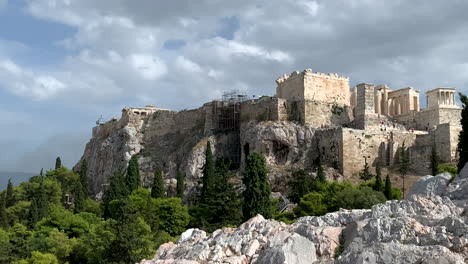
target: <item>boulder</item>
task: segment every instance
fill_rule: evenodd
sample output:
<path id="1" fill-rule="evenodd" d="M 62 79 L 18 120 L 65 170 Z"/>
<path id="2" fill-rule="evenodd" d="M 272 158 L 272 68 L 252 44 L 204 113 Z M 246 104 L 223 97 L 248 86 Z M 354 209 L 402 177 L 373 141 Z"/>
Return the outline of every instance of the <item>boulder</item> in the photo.
<path id="1" fill-rule="evenodd" d="M 447 186 L 451 178 L 452 177 L 450 173 L 444 173 L 434 176 L 429 175 L 421 178 L 412 186 L 407 196 L 410 197 L 413 195 L 436 196 L 439 196 L 444 194 Z"/>

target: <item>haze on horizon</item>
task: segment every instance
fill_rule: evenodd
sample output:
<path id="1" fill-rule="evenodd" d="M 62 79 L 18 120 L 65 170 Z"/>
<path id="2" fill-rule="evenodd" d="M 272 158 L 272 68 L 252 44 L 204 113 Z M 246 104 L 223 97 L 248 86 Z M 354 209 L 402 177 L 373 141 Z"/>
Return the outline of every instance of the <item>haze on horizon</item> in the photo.
<path id="1" fill-rule="evenodd" d="M 65 166 L 72 167 L 81 155 L 96 120 L 102 115 L 104 119 L 120 116 L 120 110 L 125 106 L 143 106 L 148 104 L 177 110 L 197 107 L 231 89 L 239 89 L 250 95 L 273 95 L 275 91 L 275 79 L 283 74 L 307 68 L 322 72 L 334 72 L 349 77 L 352 85 L 363 82 L 388 85 L 392 88 L 414 87 L 422 92 L 438 87 L 455 87 L 458 91 L 467 92 L 468 76 L 468 55 L 466 48 L 468 37 L 468 1 L 451 0 L 447 1 L 423 0 L 405 1 L 335 0 L 320 1 L 304 0 L 219 1 L 211 0 L 152 1 L 108 0 L 0 0 L 0 127 L 2 136 L 0 140 L 0 171 L 33 172 L 53 167 L 55 157 L 61 156 Z"/>

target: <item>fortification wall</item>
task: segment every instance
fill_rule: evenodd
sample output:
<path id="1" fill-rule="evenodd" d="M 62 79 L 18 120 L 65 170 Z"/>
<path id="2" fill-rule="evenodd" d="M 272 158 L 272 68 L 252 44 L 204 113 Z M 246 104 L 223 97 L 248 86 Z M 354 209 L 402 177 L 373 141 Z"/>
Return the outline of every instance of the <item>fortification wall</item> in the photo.
<path id="1" fill-rule="evenodd" d="M 253 120 L 258 121 L 287 121 L 287 112 L 285 111 L 286 105 L 287 100 L 274 97 L 262 97 L 262 98 L 255 100 L 246 101 L 241 104 L 240 113 L 240 122 L 248 122 Z"/>
<path id="2" fill-rule="evenodd" d="M 382 166 L 393 166 L 398 159 L 398 151 L 404 143 L 406 147 L 413 147 L 416 141 L 417 134 L 404 131 L 395 131 L 389 132 L 374 130 L 360 130 L 347 128 L 343 128 L 343 171 L 345 178 L 356 178 L 359 173 L 363 168 L 366 158 L 369 166 L 375 167 L 378 163 Z M 417 163 L 413 163 L 414 168 L 420 169 L 421 165 Z"/>
<path id="3" fill-rule="evenodd" d="M 348 78 L 345 78 L 335 74 L 330 74 L 314 73 L 310 71 L 305 71 L 304 76 L 304 99 L 309 100 L 325 102 L 330 103 L 335 103 L 341 105 L 350 105 L 349 80 Z"/>
<path id="4" fill-rule="evenodd" d="M 316 130 L 317 145 L 318 153 L 321 160 L 322 164 L 328 167 L 332 167 L 340 171 L 343 171 L 343 158 L 345 157 L 343 153 L 343 140 L 342 142 L 343 134 L 343 128 L 331 128 L 329 129 Z"/>
<path id="5" fill-rule="evenodd" d="M 299 103 L 304 103 L 304 107 L 303 105 L 305 115 L 303 124 L 310 125 L 318 127 L 325 126 L 340 126 L 348 124 L 352 121 L 352 111 L 348 105 L 341 105 L 332 103 L 328 103 L 317 101 L 313 101 L 307 100 Z"/>

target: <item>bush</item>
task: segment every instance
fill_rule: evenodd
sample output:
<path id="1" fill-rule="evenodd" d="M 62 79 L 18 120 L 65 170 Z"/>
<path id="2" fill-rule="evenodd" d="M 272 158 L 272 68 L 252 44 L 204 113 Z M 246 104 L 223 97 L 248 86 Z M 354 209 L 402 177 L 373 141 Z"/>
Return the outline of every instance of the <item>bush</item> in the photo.
<path id="1" fill-rule="evenodd" d="M 294 210 L 295 214 L 298 216 L 309 216 L 307 215 L 318 216 L 327 213 L 327 207 L 325 203 L 324 202 L 324 195 L 320 193 L 316 192 L 313 192 L 306 195 L 301 199 L 299 204 Z"/>
<path id="2" fill-rule="evenodd" d="M 386 201 L 386 199 L 383 193 L 372 190 L 370 187 L 348 187 L 337 193 L 336 197 L 338 204 L 339 208 L 352 209 L 367 209 L 371 208 L 374 204 L 382 203 Z"/>
<path id="3" fill-rule="evenodd" d="M 166 199 L 156 199 L 156 212 L 159 217 L 159 226 L 160 230 L 166 232 L 172 236 L 178 235 L 184 232 L 190 220 L 190 215 L 189 215 L 187 207 L 183 206 L 180 198 L 170 198 Z"/>
<path id="4" fill-rule="evenodd" d="M 444 164 L 439 164 L 437 167 L 437 174 L 447 172 L 454 176 L 458 173 L 458 171 L 457 167 L 454 166 L 449 164 L 443 163 Z"/>

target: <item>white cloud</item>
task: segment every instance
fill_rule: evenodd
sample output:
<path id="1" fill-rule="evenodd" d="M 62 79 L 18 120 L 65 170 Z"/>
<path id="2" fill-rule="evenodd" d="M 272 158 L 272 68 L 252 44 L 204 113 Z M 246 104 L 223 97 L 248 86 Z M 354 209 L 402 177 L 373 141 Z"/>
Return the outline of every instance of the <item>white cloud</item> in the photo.
<path id="1" fill-rule="evenodd" d="M 152 81 L 162 77 L 167 73 L 167 69 L 164 63 L 157 58 L 150 55 L 144 54 L 134 54 L 130 56 L 130 62 L 133 68 L 146 80 L 150 80 Z"/>
<path id="2" fill-rule="evenodd" d="M 31 98 L 34 100 L 40 100 L 47 99 L 66 89 L 67 85 L 54 77 L 47 74 L 43 74 L 31 71 L 25 70 L 10 60 L 0 60 L 0 82 L 5 88 L 18 95 Z"/>

